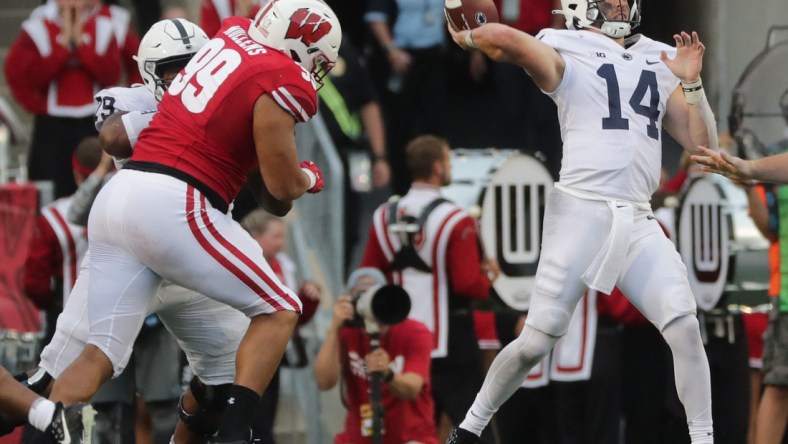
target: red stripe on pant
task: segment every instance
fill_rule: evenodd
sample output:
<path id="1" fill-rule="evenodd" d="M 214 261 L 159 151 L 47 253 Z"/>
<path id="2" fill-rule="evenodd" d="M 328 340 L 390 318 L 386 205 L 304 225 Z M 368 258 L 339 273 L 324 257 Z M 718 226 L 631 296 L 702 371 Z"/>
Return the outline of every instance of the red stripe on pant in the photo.
<path id="1" fill-rule="evenodd" d="M 187 188 L 187 218 L 190 229 L 198 242 L 215 260 L 251 289 L 276 310 L 281 311 L 285 309 L 277 300 L 273 298 L 251 278 L 230 261 L 211 244 L 207 238 L 200 230 L 196 222 L 194 188 L 190 184 Z M 248 258 L 219 234 L 208 217 L 205 208 L 205 197 L 200 195 L 201 208 L 199 210 L 202 219 L 209 231 L 217 241 L 238 259 L 246 265 L 289 304 L 293 301 L 285 295 L 283 290 L 275 285 L 271 285 L 271 280 L 265 278 L 265 272 L 258 267 Z M 298 304 L 291 304 L 298 312 Z"/>

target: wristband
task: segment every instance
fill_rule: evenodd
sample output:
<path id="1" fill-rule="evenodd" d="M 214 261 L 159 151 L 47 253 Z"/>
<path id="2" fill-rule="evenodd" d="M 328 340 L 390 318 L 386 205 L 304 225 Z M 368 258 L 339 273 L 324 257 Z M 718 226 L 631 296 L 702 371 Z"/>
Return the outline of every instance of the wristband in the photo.
<path id="1" fill-rule="evenodd" d="M 317 179 L 317 178 L 314 172 L 306 168 L 301 167 L 302 171 L 308 176 L 309 180 L 309 184 L 307 189 L 310 190 L 316 185 Z"/>
<path id="2" fill-rule="evenodd" d="M 387 368 L 383 376 L 383 382 L 387 383 L 387 384 L 391 382 L 394 378 L 395 375 L 393 371 L 389 368 Z"/>
<path id="3" fill-rule="evenodd" d="M 700 77 L 697 81 L 690 83 L 681 83 L 685 96 L 685 98 L 688 104 L 697 105 L 703 102 L 705 98 L 705 94 L 702 83 Z"/>
<path id="4" fill-rule="evenodd" d="M 371 158 L 373 162 L 378 161 L 386 161 L 386 155 L 384 154 L 372 154 Z"/>
<path id="5" fill-rule="evenodd" d="M 466 35 L 465 40 L 466 48 L 477 49 L 477 47 L 474 42 L 473 39 L 472 34 L 473 30 L 472 30 L 467 34 Z"/>

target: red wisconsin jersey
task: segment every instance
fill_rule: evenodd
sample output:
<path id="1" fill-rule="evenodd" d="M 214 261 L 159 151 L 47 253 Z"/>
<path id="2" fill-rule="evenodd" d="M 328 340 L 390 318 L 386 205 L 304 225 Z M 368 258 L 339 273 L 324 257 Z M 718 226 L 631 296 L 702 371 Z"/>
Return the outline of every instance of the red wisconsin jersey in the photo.
<path id="1" fill-rule="evenodd" d="M 261 44 L 250 37 L 247 31 L 252 24 L 250 20 L 238 17 L 232 17 L 224 21 L 223 26 L 210 42 L 201 49 L 172 83 L 159 106 L 159 113 L 141 134 L 132 157 L 133 161 L 155 163 L 176 169 L 191 176 L 206 185 L 228 203 L 234 198 L 246 180 L 247 173 L 258 165 L 253 136 L 253 108 L 260 95 L 268 94 L 298 121 L 307 121 L 317 110 L 317 95 L 310 74 L 284 53 Z"/>

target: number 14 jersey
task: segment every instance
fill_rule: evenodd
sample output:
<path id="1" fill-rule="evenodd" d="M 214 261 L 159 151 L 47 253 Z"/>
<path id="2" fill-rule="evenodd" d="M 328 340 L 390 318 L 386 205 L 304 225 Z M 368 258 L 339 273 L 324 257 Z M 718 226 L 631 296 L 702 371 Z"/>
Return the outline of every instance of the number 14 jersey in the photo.
<path id="1" fill-rule="evenodd" d="M 252 39 L 247 32 L 252 23 L 249 19 L 234 17 L 224 21 L 222 28 L 194 57 L 172 82 L 159 107 L 159 113 L 141 134 L 132 157 L 133 161 L 155 163 L 171 167 L 191 175 L 217 193 L 228 203 L 233 200 L 244 183 L 248 172 L 258 165 L 253 134 L 253 108 L 260 95 L 267 94 L 299 122 L 310 120 L 317 110 L 317 96 L 310 74 L 285 54 Z"/>
<path id="2" fill-rule="evenodd" d="M 665 50 L 671 58 L 675 56 L 675 49 L 638 34 L 628 39 L 626 48 L 605 35 L 589 31 L 577 31 L 546 29 L 536 35 L 541 41 L 556 49 L 564 60 L 566 65 L 562 81 L 555 91 L 548 94 L 557 104 L 563 144 L 563 159 L 559 182 L 569 187 L 610 197 L 639 202 L 648 202 L 658 185 L 661 167 L 662 123 L 668 98 L 680 82 L 660 59 L 661 50 Z"/>

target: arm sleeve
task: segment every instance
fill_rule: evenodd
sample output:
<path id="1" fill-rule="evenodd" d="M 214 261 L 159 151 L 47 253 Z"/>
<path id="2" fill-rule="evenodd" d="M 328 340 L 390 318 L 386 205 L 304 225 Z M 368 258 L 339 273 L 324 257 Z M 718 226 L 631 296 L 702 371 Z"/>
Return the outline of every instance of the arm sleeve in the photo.
<path id="1" fill-rule="evenodd" d="M 57 273 L 57 264 L 62 262 L 62 255 L 56 235 L 44 217 L 38 216 L 35 228 L 24 267 L 23 288 L 26 295 L 38 308 L 44 310 L 50 308 L 54 300 L 54 295 L 51 283 L 53 278 Z"/>
<path id="2" fill-rule="evenodd" d="M 68 61 L 70 54 L 66 48 L 56 42 L 54 38 L 49 39 L 50 52 L 45 56 L 41 54 L 33 41 L 26 31 L 22 30 L 10 48 L 4 64 L 5 78 L 14 97 L 28 112 L 42 114 L 46 112 L 46 88 L 57 76 Z"/>
<path id="3" fill-rule="evenodd" d="M 78 188 L 73 197 L 67 216 L 68 222 L 82 226 L 87 226 L 88 218 L 90 210 L 95 199 L 103 184 L 103 180 L 99 178 L 94 174 L 91 174 Z"/>
<path id="4" fill-rule="evenodd" d="M 475 221 L 468 215 L 456 224 L 450 236 L 447 249 L 447 262 L 450 285 L 454 292 L 466 298 L 482 300 L 488 298 L 491 282 L 481 268 L 481 261 L 480 246 Z"/>
<path id="5" fill-rule="evenodd" d="M 405 363 L 403 370 L 404 373 L 415 373 L 422 377 L 427 384 L 430 380 L 430 367 L 432 347 L 432 334 L 420 323 L 414 322 L 407 327 L 414 326 L 407 330 L 409 334 L 406 342 L 408 346 L 406 350 Z"/>
<path id="6" fill-rule="evenodd" d="M 142 131 L 149 126 L 152 119 L 158 111 L 153 110 L 149 111 L 132 111 L 120 117 L 132 148 L 134 147 L 139 136 Z"/>

